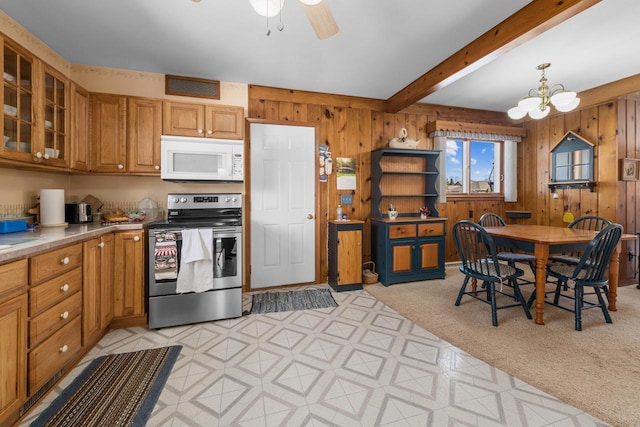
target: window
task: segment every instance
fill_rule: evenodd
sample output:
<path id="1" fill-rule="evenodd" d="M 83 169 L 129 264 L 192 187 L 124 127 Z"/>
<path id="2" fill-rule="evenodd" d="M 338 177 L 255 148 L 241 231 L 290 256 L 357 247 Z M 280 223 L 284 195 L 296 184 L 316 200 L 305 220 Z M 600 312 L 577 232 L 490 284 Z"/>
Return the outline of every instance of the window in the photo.
<path id="1" fill-rule="evenodd" d="M 500 180 L 501 176 L 501 152 L 502 144 L 498 142 L 458 139 L 446 139 L 446 181 L 448 194 L 464 194 L 501 193 Z"/>

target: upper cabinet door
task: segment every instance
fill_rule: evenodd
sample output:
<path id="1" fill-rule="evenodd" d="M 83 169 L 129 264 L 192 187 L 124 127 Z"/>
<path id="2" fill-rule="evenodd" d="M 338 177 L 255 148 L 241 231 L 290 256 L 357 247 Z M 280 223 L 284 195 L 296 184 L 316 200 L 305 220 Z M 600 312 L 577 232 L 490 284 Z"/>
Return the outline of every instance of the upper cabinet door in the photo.
<path id="1" fill-rule="evenodd" d="M 44 146 L 42 154 L 45 164 L 49 164 L 59 166 L 68 166 L 69 162 L 68 148 L 69 146 L 69 116 L 68 112 L 69 100 L 69 87 L 68 80 L 58 72 L 50 68 L 45 66 L 44 75 Z"/>
<path id="2" fill-rule="evenodd" d="M 89 128 L 89 92 L 74 83 L 71 83 L 71 123 L 72 123 L 70 135 L 70 168 L 77 170 L 88 171 L 90 168 L 90 151 Z"/>
<path id="3" fill-rule="evenodd" d="M 127 173 L 126 137 L 126 97 L 121 95 L 101 94 L 90 94 L 91 126 L 91 170 L 96 172 L 113 173 Z"/>
<path id="4" fill-rule="evenodd" d="M 215 105 L 207 105 L 205 109 L 206 115 L 205 119 L 206 137 L 226 139 L 243 139 L 243 131 L 244 107 L 219 106 Z"/>
<path id="5" fill-rule="evenodd" d="M 135 173 L 160 175 L 160 142 L 162 130 L 162 101 L 157 99 L 130 97 L 128 98 L 127 115 L 127 131 L 128 163 L 129 173 Z"/>
<path id="6" fill-rule="evenodd" d="M 3 119 L 0 123 L 0 128 L 3 139 L 0 149 L 0 153 L 3 157 L 23 161 L 33 161 L 32 153 L 35 149 L 34 144 L 35 139 L 34 127 L 34 58 L 25 50 L 5 39 L 0 38 L 3 53 L 2 57 L 3 83 L 1 90 L 3 101 Z"/>
<path id="7" fill-rule="evenodd" d="M 163 133 L 167 135 L 171 135 L 197 137 L 205 137 L 205 106 L 202 104 L 178 103 L 176 102 L 164 101 L 164 110 Z"/>

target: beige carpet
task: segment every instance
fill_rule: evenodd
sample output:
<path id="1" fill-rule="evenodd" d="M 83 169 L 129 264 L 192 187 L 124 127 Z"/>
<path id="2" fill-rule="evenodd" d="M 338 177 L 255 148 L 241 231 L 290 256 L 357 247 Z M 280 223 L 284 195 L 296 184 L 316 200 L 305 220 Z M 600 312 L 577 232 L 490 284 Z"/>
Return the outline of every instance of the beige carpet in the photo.
<path id="1" fill-rule="evenodd" d="M 453 306 L 463 278 L 457 267 L 448 267 L 446 279 L 397 284 L 385 287 L 380 284 L 366 285 L 365 289 L 374 296 L 420 326 L 478 358 L 615 426 L 640 426 L 640 291 L 634 286 L 620 287 L 617 301 L 618 311 L 611 313 L 614 324 L 606 324 L 599 309 L 588 310 L 583 315 L 583 331 L 574 331 L 574 314 L 551 306 L 545 306 L 545 325 L 541 326 L 526 318 L 522 309 L 518 307 L 498 310 L 499 327 L 491 326 L 490 306 L 466 296 L 459 307 Z M 527 299 L 534 287 L 523 286 L 523 292 Z"/>

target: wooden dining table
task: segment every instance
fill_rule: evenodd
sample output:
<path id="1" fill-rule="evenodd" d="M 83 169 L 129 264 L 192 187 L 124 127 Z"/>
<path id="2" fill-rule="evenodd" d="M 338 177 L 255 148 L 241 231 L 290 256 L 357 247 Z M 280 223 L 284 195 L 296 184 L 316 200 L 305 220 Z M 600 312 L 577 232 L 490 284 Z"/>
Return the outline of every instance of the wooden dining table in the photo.
<path id="1" fill-rule="evenodd" d="M 582 230 L 564 227 L 537 225 L 509 224 L 505 226 L 484 227 L 488 234 L 492 236 L 496 245 L 510 248 L 519 251 L 531 253 L 536 257 L 535 289 L 536 295 L 536 307 L 535 324 L 544 325 L 543 319 L 546 285 L 546 269 L 549 255 L 553 254 L 582 251 L 595 236 L 597 231 Z M 616 303 L 619 273 L 619 259 L 621 246 L 619 242 L 611 257 L 609 267 L 609 288 L 608 299 L 610 311 L 617 311 Z M 635 239 L 637 235 L 623 234 L 621 241 Z"/>

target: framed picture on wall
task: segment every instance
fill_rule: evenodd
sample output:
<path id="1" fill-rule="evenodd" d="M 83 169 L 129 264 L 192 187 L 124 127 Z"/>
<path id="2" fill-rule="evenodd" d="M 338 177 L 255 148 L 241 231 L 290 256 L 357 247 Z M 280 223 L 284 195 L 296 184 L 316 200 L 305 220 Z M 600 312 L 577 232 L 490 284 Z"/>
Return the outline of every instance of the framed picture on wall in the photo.
<path id="1" fill-rule="evenodd" d="M 639 168 L 638 163 L 640 159 L 625 158 L 621 160 L 621 165 L 620 170 L 621 176 L 621 180 L 626 181 L 639 181 Z"/>

